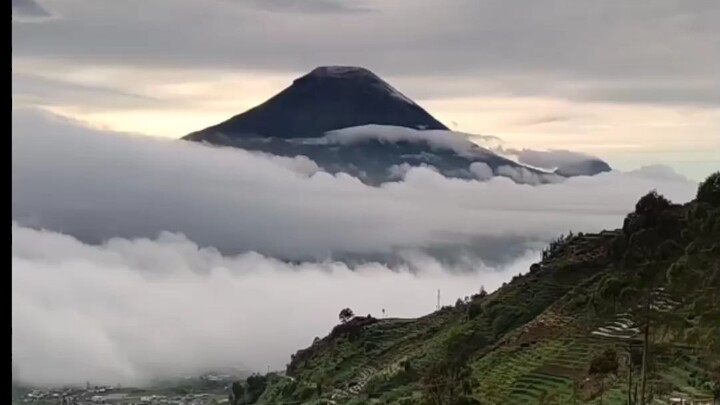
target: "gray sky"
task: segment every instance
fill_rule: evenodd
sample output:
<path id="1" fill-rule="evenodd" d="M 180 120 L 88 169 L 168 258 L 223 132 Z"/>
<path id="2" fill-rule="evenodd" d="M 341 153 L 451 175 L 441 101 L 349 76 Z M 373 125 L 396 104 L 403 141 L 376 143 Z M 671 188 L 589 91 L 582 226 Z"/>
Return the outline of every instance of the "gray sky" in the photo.
<path id="1" fill-rule="evenodd" d="M 658 0 L 650 2 L 553 0 L 545 2 L 528 1 L 406 0 L 383 1 L 289 0 L 127 0 L 120 2 L 101 0 L 59 0 L 52 2 L 61 20 L 38 25 L 15 24 L 15 57 L 41 58 L 78 64 L 100 64 L 180 68 L 259 69 L 292 73 L 305 71 L 319 64 L 363 64 L 387 76 L 463 75 L 496 78 L 519 76 L 531 83 L 518 84 L 529 92 L 549 89 L 547 79 L 583 82 L 593 90 L 593 85 L 606 84 L 605 91 L 579 91 L 575 97 L 621 101 L 720 104 L 718 77 L 720 70 L 720 33 L 716 23 L 720 18 L 720 3 L 713 0 Z M 39 6 L 31 0 L 14 0 L 23 5 L 20 10 L 36 10 Z M 649 89 L 661 89 L 655 97 L 646 94 Z M 568 89 L 556 89 L 560 93 L 573 93 Z"/>
<path id="2" fill-rule="evenodd" d="M 714 0 L 594 1 L 560 0 L 543 1 L 465 0 L 296 0 L 54 0 L 13 0 L 13 92 L 15 105 L 37 106 L 105 127 L 173 138 L 216 123 L 260 103 L 288 85 L 294 78 L 319 65 L 341 64 L 366 66 L 380 75 L 452 127 L 466 132 L 498 135 L 515 147 L 574 149 L 606 157 L 614 166 L 629 170 L 645 164 L 666 163 L 695 178 L 702 177 L 720 164 L 720 98 L 720 3 Z"/>

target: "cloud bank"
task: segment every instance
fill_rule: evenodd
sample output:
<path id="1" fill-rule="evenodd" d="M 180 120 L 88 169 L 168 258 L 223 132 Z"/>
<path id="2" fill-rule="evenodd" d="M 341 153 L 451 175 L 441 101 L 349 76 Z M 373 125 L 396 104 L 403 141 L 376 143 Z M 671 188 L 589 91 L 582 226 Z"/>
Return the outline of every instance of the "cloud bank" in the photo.
<path id="1" fill-rule="evenodd" d="M 283 158 L 238 150 L 103 131 L 41 112 L 13 110 L 12 153 L 12 334 L 14 376 L 25 382 L 44 384 L 109 383 L 140 384 L 155 378 L 230 366 L 251 369 L 282 368 L 291 353 L 330 331 L 340 308 L 349 306 L 360 314 L 379 315 L 384 307 L 390 317 L 417 316 L 434 310 L 436 289 L 441 289 L 445 304 L 475 292 L 483 285 L 492 290 L 516 273 L 525 272 L 545 242 L 568 230 L 593 231 L 618 225 L 640 196 L 653 187 L 678 203 L 692 198 L 697 185 L 663 167 L 651 167 L 628 173 L 613 172 L 540 186 L 519 185 L 506 178 L 489 178 L 488 168 L 478 165 L 468 168 L 486 181 L 447 179 L 430 168 L 398 168 L 399 182 L 371 187 L 346 174 L 330 175 L 306 158 Z"/>
<path id="2" fill-rule="evenodd" d="M 341 308 L 350 307 L 359 314 L 380 315 L 383 308 L 390 317 L 413 317 L 434 311 L 437 289 L 441 290 L 444 304 L 452 304 L 457 298 L 476 293 L 483 285 L 491 291 L 518 272 L 525 271 L 537 255 L 529 252 L 504 268 L 490 268 L 477 261 L 472 263 L 475 272 L 455 272 L 423 254 L 406 253 L 406 265 L 390 268 L 373 262 L 351 267 L 338 262 L 289 264 L 253 253 L 226 258 L 213 249 L 202 249 L 182 236 L 165 233 L 155 240 L 112 239 L 102 246 L 89 246 L 65 235 L 12 226 L 12 336 L 14 377 L 23 382 L 48 385 L 79 384 L 144 384 L 153 379 L 199 373 L 230 366 L 248 370 L 282 369 L 296 349 L 308 346 L 314 337 L 326 334 L 337 322 L 337 315 Z"/>
<path id="3" fill-rule="evenodd" d="M 388 255 L 404 249 L 471 251 L 493 264 L 529 247 L 537 247 L 566 231 L 594 231 L 618 225 L 640 196 L 654 188 L 679 203 L 693 197 L 696 184 L 670 172 L 609 173 L 537 187 L 521 186 L 501 177 L 482 182 L 446 179 L 429 168 L 408 168 L 402 181 L 373 188 L 346 174 L 331 175 L 317 170 L 315 165 L 304 158 L 289 159 L 257 155 L 235 149 L 212 148 L 192 143 L 132 136 L 91 129 L 61 118 L 25 111 L 13 111 L 12 216 L 19 223 L 65 233 L 95 244 L 113 237 L 154 237 L 164 231 L 181 233 L 202 246 L 213 246 L 227 255 L 251 251 L 285 259 L 323 259 L 351 255 Z M 474 170 L 484 176 L 482 168 L 476 166 Z"/>

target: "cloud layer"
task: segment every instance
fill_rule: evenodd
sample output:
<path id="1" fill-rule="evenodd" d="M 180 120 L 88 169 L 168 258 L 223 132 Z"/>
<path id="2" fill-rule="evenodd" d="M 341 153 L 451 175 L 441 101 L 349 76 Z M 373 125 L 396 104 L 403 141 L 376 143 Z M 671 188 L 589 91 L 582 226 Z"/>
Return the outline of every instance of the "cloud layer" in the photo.
<path id="1" fill-rule="evenodd" d="M 253 253 L 224 258 L 215 250 L 201 249 L 180 235 L 164 234 L 156 240 L 113 239 L 101 246 L 89 246 L 65 235 L 28 229 L 14 225 L 12 251 L 12 336 L 14 377 L 24 382 L 52 385 L 93 383 L 118 384 L 144 384 L 153 379 L 200 373 L 226 367 L 250 370 L 282 369 L 296 349 L 308 346 L 315 336 L 326 334 L 337 322 L 338 310 L 348 306 L 358 313 L 380 316 L 383 308 L 391 317 L 414 317 L 433 311 L 436 301 L 436 290 L 441 289 L 444 304 L 453 304 L 455 299 L 478 292 L 481 285 L 490 291 L 518 272 L 525 271 L 537 255 L 528 252 L 504 268 L 490 268 L 477 261 L 473 262 L 474 272 L 460 274 L 424 255 L 407 253 L 407 265 L 391 268 L 373 262 L 351 267 L 336 262 L 289 264 Z"/>
<path id="2" fill-rule="evenodd" d="M 235 149 L 212 148 L 188 142 L 160 140 L 94 130 L 62 119 L 32 112 L 13 112 L 13 219 L 27 225 L 42 227 L 79 237 L 83 241 L 97 243 L 112 237 L 154 237 L 163 231 L 182 233 L 202 246 L 212 246 L 227 254 L 253 251 L 288 259 L 321 259 L 346 255 L 391 254 L 403 249 L 461 249 L 474 252 L 490 262 L 501 260 L 516 246 L 538 246 L 566 231 L 593 231 L 617 226 L 641 195 L 654 188 L 676 201 L 686 201 L 694 195 L 695 183 L 663 173 L 644 171 L 626 174 L 615 172 L 538 187 L 519 186 L 508 179 L 498 178 L 483 182 L 446 179 L 429 168 L 412 168 L 406 171 L 404 181 L 370 188 L 348 174 L 328 175 L 304 158 L 289 159 L 257 155 Z"/>
<path id="3" fill-rule="evenodd" d="M 491 83 L 482 90 L 525 95 L 550 94 L 575 100 L 681 104 L 717 106 L 720 99 L 718 85 L 720 31 L 715 23 L 720 17 L 720 6 L 716 0 L 632 2 L 610 0 L 590 5 L 572 0 L 557 0 L 548 5 L 529 0 L 516 2 L 497 0 L 476 1 L 379 1 L 351 2 L 336 0 L 271 1 L 197 0 L 130 0 L 100 4 L 90 1 L 58 0 L 52 3 L 64 19 L 53 24 L 15 24 L 13 57 L 85 65 L 141 66 L 141 70 L 159 67 L 213 69 L 265 69 L 270 71 L 303 72 L 322 64 L 364 65 L 383 75 L 442 78 L 418 87 L 417 92 L 435 88 L 444 93 L 452 76 L 461 77 L 454 83 L 467 87 L 468 79 L 479 77 Z M 186 29 L 200 21 L 213 22 L 194 30 Z M 30 7 L 32 0 L 14 1 Z"/>
<path id="4" fill-rule="evenodd" d="M 472 181 L 446 179 L 429 168 L 398 168 L 402 181 L 372 188 L 345 174 L 329 175 L 307 158 L 285 158 L 98 130 L 59 117 L 33 111 L 13 111 L 12 152 L 12 236 L 13 366 L 22 381 L 46 384 L 94 382 L 136 384 L 155 378 L 230 366 L 259 370 L 282 367 L 292 352 L 331 329 L 340 308 L 349 306 L 359 313 L 405 317 L 421 315 L 434 309 L 436 289 L 441 288 L 445 304 L 475 292 L 483 285 L 490 290 L 527 268 L 545 242 L 568 230 L 591 231 L 618 226 L 639 197 L 653 187 L 678 203 L 692 198 L 697 185 L 663 167 L 646 168 L 630 173 L 615 172 L 540 186 L 519 185 L 506 178 Z M 476 165 L 472 170 L 485 179 L 488 168 Z"/>

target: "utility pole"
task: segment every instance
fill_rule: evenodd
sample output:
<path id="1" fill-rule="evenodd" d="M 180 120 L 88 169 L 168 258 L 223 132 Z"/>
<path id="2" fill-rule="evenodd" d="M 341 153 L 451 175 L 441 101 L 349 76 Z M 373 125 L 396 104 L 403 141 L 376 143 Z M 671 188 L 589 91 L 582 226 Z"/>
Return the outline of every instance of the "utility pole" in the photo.
<path id="1" fill-rule="evenodd" d="M 439 310 L 440 310 L 441 306 L 440 308 L 440 289 L 438 289 L 437 292 L 437 304 L 436 309 Z"/>

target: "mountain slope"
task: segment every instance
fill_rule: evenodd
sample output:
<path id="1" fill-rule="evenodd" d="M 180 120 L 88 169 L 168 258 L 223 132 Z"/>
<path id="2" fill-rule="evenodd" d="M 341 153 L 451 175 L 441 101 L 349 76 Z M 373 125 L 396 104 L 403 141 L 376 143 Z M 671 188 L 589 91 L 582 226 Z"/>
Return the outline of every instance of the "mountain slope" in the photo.
<path id="1" fill-rule="evenodd" d="M 261 377 L 265 383 L 261 393 L 249 403 L 273 403 L 294 401 L 298 403 L 469 404 L 583 404 L 668 403 L 671 398 L 720 398 L 720 200 L 720 174 L 715 174 L 709 192 L 685 206 L 674 205 L 653 192 L 642 198 L 621 229 L 589 235 L 574 235 L 557 239 L 544 253 L 542 262 L 490 295 L 481 293 L 419 319 L 377 319 L 362 316 L 336 327 L 331 334 L 292 356 L 286 375 L 271 374 Z"/>
<path id="2" fill-rule="evenodd" d="M 371 124 L 386 125 L 425 129 L 446 129 L 448 128 L 411 100 L 396 90 L 369 70 L 358 67 L 334 66 L 317 67 L 309 73 L 295 80 L 292 85 L 262 104 L 219 124 L 186 136 L 188 140 L 211 140 L 214 134 L 222 134 L 232 139 L 245 137 L 302 138 L 322 136 L 326 132 L 337 129 Z"/>

